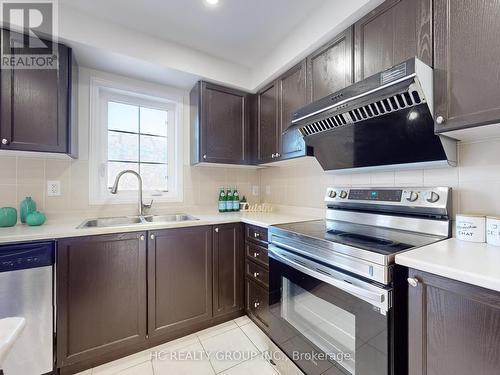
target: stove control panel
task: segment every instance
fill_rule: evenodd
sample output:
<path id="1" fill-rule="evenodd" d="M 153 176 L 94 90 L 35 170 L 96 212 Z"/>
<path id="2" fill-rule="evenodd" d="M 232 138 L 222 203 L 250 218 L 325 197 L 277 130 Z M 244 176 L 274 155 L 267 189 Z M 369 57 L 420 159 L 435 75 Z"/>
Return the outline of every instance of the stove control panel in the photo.
<path id="1" fill-rule="evenodd" d="M 422 187 L 412 188 L 406 187 L 404 188 L 328 188 L 325 197 L 325 202 L 329 205 L 333 204 L 346 205 L 356 203 L 359 205 L 367 204 L 365 205 L 385 205 L 407 207 L 448 207 L 451 195 L 451 189 L 446 187 L 440 187 L 432 188 Z"/>

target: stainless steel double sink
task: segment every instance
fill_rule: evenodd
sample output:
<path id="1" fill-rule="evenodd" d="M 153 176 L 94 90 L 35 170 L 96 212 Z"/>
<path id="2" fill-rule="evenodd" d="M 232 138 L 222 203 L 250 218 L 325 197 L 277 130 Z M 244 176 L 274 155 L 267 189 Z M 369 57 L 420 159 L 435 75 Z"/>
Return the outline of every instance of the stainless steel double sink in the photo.
<path id="1" fill-rule="evenodd" d="M 156 224 L 169 223 L 200 220 L 199 219 L 187 214 L 172 214 L 170 215 L 159 215 L 137 216 L 132 216 L 114 217 L 90 219 L 86 220 L 76 228 L 78 229 L 93 228 L 99 228 L 116 227 L 133 225 L 138 224 L 142 225 L 156 223 Z"/>

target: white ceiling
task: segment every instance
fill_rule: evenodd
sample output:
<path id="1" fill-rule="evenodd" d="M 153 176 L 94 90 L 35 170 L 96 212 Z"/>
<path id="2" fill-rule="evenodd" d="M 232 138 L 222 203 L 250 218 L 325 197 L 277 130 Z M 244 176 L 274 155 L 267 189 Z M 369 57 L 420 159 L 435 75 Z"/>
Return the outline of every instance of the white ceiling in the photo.
<path id="1" fill-rule="evenodd" d="M 112 0 L 58 0 L 63 4 L 111 23 L 147 34 L 163 40 L 171 41 L 239 65 L 251 68 L 272 53 L 275 47 L 299 25 L 326 2 L 333 0 L 220 0 L 219 6 L 213 7 L 207 6 L 203 0 L 146 0 L 134 1 Z"/>

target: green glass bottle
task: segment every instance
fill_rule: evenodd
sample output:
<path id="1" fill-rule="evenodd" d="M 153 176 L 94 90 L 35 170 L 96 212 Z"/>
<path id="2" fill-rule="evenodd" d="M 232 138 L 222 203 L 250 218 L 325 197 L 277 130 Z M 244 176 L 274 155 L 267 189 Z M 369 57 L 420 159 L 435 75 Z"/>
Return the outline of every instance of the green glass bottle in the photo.
<path id="1" fill-rule="evenodd" d="M 226 203 L 227 203 L 226 199 L 226 195 L 224 189 L 224 187 L 223 186 L 220 190 L 219 195 L 218 206 L 219 212 L 226 212 Z"/>
<path id="2" fill-rule="evenodd" d="M 237 188 L 238 187 L 235 187 L 233 193 L 233 211 L 240 211 L 240 201 L 239 194 Z"/>
<path id="3" fill-rule="evenodd" d="M 233 192 L 229 186 L 226 193 L 226 212 L 230 212 L 233 211 Z"/>

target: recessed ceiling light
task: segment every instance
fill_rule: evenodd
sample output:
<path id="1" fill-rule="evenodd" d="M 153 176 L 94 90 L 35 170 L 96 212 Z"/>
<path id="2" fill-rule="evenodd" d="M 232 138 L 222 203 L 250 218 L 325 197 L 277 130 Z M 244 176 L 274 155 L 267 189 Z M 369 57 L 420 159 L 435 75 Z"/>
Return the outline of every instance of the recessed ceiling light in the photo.
<path id="1" fill-rule="evenodd" d="M 218 5 L 219 1 L 220 0 L 205 0 L 206 4 L 212 6 Z"/>

